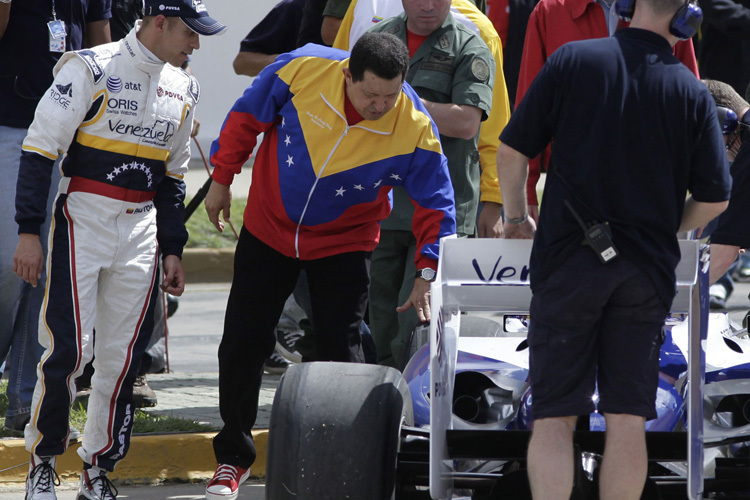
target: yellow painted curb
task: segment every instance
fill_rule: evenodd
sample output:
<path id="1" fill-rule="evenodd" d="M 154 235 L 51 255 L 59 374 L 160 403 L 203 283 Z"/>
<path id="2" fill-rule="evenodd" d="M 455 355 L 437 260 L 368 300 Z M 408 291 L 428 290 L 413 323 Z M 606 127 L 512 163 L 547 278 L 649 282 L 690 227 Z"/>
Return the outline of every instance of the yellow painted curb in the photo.
<path id="1" fill-rule="evenodd" d="M 184 433 L 161 435 L 134 435 L 131 440 L 131 445 L 126 458 L 119 462 L 116 469 L 109 477 L 128 483 L 151 483 L 165 480 L 180 481 L 192 481 L 212 478 L 216 465 L 212 444 L 215 433 Z M 1 439 L 0 447 L 0 482 L 24 482 L 28 471 L 29 454 L 22 439 Z M 80 446 L 80 442 L 70 446 L 63 455 L 57 458 L 56 471 L 63 481 L 76 480 L 82 468 L 82 462 L 76 451 Z M 258 457 L 251 468 L 251 476 L 259 478 L 265 477 L 268 430 L 258 430 L 253 432 Z"/>

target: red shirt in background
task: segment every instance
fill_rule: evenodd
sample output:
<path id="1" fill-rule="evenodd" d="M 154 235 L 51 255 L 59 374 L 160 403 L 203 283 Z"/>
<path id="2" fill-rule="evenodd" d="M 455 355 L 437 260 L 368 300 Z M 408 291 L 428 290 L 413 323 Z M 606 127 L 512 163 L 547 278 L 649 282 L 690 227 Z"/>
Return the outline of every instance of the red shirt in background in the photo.
<path id="1" fill-rule="evenodd" d="M 505 49 L 508 38 L 510 9 L 509 0 L 487 0 L 487 16 L 490 20 L 498 33 L 503 44 L 503 49 Z"/>

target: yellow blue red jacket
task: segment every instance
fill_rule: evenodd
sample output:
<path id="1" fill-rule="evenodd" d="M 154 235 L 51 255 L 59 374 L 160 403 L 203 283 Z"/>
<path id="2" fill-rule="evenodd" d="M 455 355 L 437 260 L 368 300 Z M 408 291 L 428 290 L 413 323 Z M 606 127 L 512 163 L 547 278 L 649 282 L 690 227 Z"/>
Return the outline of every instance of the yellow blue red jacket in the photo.
<path id="1" fill-rule="evenodd" d="M 345 113 L 345 81 L 342 69 L 348 67 L 348 52 L 311 44 L 283 55 L 261 72 L 229 112 L 219 136 L 212 145 L 210 158 L 214 168 L 212 179 L 228 186 L 254 150 L 258 134 L 265 133 L 253 164 L 251 184 L 243 224 L 254 236 L 284 255 L 304 260 L 316 259 L 345 252 L 373 250 L 379 240 L 380 221 L 387 217 L 391 209 L 390 192 L 394 186 L 404 186 L 416 207 L 412 225 L 419 250 L 415 258 L 418 268 L 436 266 L 440 238 L 456 233 L 454 197 L 445 156 L 442 152 L 437 129 L 413 89 L 405 82 L 394 108 L 379 119 L 348 125 Z"/>

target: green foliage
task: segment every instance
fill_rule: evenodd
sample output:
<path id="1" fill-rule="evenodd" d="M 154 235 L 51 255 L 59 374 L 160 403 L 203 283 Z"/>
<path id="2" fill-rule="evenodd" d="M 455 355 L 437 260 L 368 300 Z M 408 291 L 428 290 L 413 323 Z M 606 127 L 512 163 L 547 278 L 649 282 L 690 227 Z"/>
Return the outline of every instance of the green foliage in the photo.
<path id="1" fill-rule="evenodd" d="M 137 410 L 135 415 L 134 428 L 134 433 L 140 434 L 153 433 L 180 432 L 208 432 L 216 430 L 212 426 L 189 420 L 169 416 L 153 414 L 142 410 Z"/>
<path id="2" fill-rule="evenodd" d="M 8 382 L 6 379 L 0 379 L 0 416 L 5 416 L 9 403 L 8 397 L 7 397 L 6 393 Z"/>
<path id="3" fill-rule="evenodd" d="M 6 379 L 0 379 L 0 438 L 7 437 L 23 437 L 23 432 L 10 430 L 5 428 L 5 416 L 9 403 L 6 393 L 8 382 Z"/>
<path id="4" fill-rule="evenodd" d="M 184 432 L 208 432 L 216 430 L 210 426 L 190 420 L 150 413 L 142 410 L 136 410 L 133 429 L 133 434 Z M 10 437 L 23 438 L 23 432 L 6 429 L 4 425 L 5 421 L 4 417 L 8 406 L 8 399 L 6 395 L 7 380 L 3 379 L 0 383 L 0 438 Z M 87 417 L 86 409 L 79 402 L 70 411 L 70 425 L 83 432 Z"/>
<path id="5" fill-rule="evenodd" d="M 202 202 L 185 224 L 189 233 L 189 237 L 186 248 L 232 248 L 236 246 L 237 239 L 228 223 L 225 223 L 224 233 L 220 233 L 209 221 L 205 210 L 205 206 Z M 242 226 L 242 220 L 247 200 L 244 198 L 233 199 L 230 213 L 232 222 L 238 234 Z M 186 205 L 190 202 L 187 199 Z"/>
<path id="6" fill-rule="evenodd" d="M 141 409 L 137 409 L 134 415 L 133 434 L 159 433 L 182 432 L 207 432 L 213 430 L 213 427 L 190 420 L 150 413 Z M 84 429 L 87 416 L 86 410 L 82 405 L 78 404 L 71 410 L 70 417 L 70 425 L 80 430 Z"/>
<path id="7" fill-rule="evenodd" d="M 82 433 L 87 419 L 87 411 L 85 407 L 80 403 L 74 403 L 69 415 L 69 424 L 73 427 L 78 430 Z"/>

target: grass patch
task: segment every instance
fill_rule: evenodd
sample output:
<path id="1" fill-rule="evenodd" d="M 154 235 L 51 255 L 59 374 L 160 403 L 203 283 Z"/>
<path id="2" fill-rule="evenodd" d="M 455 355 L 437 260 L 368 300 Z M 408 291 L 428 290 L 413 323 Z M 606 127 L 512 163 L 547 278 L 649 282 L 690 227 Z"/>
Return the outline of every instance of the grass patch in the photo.
<path id="1" fill-rule="evenodd" d="M 205 210 L 205 206 L 202 202 L 186 223 L 186 227 L 189 233 L 189 238 L 185 248 L 235 248 L 237 239 L 229 225 L 225 223 L 225 229 L 223 233 L 219 233 L 215 227 L 209 221 Z M 231 219 L 234 225 L 235 229 L 239 232 L 241 228 L 244 211 L 247 201 L 245 198 L 236 198 L 232 200 L 231 209 Z M 186 200 L 186 205 L 188 204 L 190 200 Z"/>
<path id="2" fill-rule="evenodd" d="M 211 426 L 190 420 L 155 414 L 150 413 L 137 408 L 134 415 L 133 434 L 163 433 L 180 432 L 208 432 L 214 430 Z M 87 417 L 87 412 L 83 405 L 79 403 L 71 410 L 70 417 L 70 425 L 80 430 L 84 429 Z"/>
<path id="3" fill-rule="evenodd" d="M 167 416 L 154 414 L 139 409 L 135 411 L 133 430 L 133 434 L 191 432 L 210 432 L 215 430 L 212 426 L 189 420 Z M 14 437 L 23 438 L 23 432 L 10 430 L 5 428 L 5 416 L 8 405 L 8 400 L 6 393 L 8 381 L 4 379 L 0 381 L 0 438 Z M 87 417 L 86 409 L 79 403 L 70 411 L 70 425 L 82 431 L 85 425 Z"/>
<path id="4" fill-rule="evenodd" d="M 9 405 L 9 401 L 6 392 L 8 381 L 7 379 L 0 379 L 0 438 L 9 437 L 23 437 L 23 433 L 19 431 L 13 431 L 5 428 L 5 416 Z"/>

